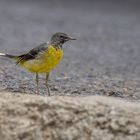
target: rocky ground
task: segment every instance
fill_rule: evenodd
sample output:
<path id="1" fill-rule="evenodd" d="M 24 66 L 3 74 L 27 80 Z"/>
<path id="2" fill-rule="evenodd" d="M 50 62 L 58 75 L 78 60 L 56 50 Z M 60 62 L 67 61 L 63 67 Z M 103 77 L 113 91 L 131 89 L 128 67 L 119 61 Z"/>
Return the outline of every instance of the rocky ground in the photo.
<path id="1" fill-rule="evenodd" d="M 27 0 L 21 1 L 11 0 L 0 0 L 0 52 L 15 54 L 20 54 L 27 51 L 43 42 L 47 42 L 52 34 L 59 31 L 67 33 L 76 38 L 77 41 L 70 42 L 64 45 L 65 54 L 63 60 L 60 64 L 51 74 L 50 81 L 51 97 L 46 96 L 47 94 L 44 79 L 44 75 L 40 75 L 40 95 L 35 95 L 36 88 L 34 75 L 22 68 L 18 66 L 11 60 L 4 58 L 0 58 L 0 138 L 4 140 L 67 140 L 139 140 L 140 138 L 140 108 L 139 104 L 140 98 L 140 16 L 139 0 L 126 0 L 122 1 L 108 0 L 85 0 L 87 1 L 75 0 L 45 0 Z M 108 97 L 94 96 L 94 95 L 103 95 Z M 118 99 L 110 98 L 109 96 L 120 98 Z"/>
<path id="2" fill-rule="evenodd" d="M 48 1 L 13 1 L 7 0 L 5 1 L 0 1 L 0 52 L 16 54 L 20 54 L 36 46 L 45 41 L 48 41 L 50 36 L 57 31 L 65 32 L 78 39 L 77 40 L 69 43 L 64 46 L 65 55 L 63 60 L 59 66 L 52 72 L 50 84 L 52 92 L 52 95 L 71 95 L 75 96 L 102 95 L 112 96 L 132 100 L 140 100 L 140 54 L 139 56 L 140 48 L 140 24 L 139 5 L 138 1 L 106 1 L 70 1 L 54 1 L 56 0 Z M 25 93 L 35 93 L 34 75 L 29 73 L 25 70 L 15 65 L 15 63 L 9 60 L 0 58 L 0 88 L 9 91 Z M 41 94 L 46 94 L 46 90 L 43 82 L 45 77 L 41 75 L 41 82 L 40 84 Z"/>
<path id="3" fill-rule="evenodd" d="M 15 94 L 3 92 L 0 95 L 0 138 L 4 140 L 125 140 L 140 140 L 140 108 L 139 104 L 135 103 L 131 103 L 118 100 L 107 97 L 92 96 L 88 97 L 63 97 L 57 96 L 45 98 L 40 96 L 34 95 L 22 95 L 18 93 Z"/>

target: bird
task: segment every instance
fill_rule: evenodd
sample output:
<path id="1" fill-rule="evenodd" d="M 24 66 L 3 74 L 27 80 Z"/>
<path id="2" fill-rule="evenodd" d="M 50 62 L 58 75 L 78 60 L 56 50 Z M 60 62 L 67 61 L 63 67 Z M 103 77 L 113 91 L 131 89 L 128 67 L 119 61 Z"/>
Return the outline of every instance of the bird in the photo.
<path id="1" fill-rule="evenodd" d="M 49 42 L 47 43 L 42 43 L 36 47 L 32 49 L 26 53 L 19 55 L 14 55 L 2 53 L 0 53 L 0 56 L 2 56 L 15 60 L 16 64 L 17 64 L 23 67 L 29 71 L 30 72 L 35 74 L 36 88 L 38 95 L 39 93 L 39 74 L 44 73 L 46 74 L 46 84 L 48 95 L 49 97 L 50 95 L 50 89 L 48 83 L 49 75 L 52 70 L 58 65 L 61 60 L 63 56 L 63 47 L 62 47 L 65 42 L 72 40 L 76 40 L 77 39 L 73 38 L 65 33 L 61 32 L 56 32 L 58 33 L 53 34 Z"/>

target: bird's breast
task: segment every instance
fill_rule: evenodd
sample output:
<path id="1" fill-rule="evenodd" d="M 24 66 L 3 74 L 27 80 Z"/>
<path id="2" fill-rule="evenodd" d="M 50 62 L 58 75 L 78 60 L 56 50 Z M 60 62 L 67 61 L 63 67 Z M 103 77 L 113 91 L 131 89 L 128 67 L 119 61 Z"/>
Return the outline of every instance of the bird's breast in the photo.
<path id="1" fill-rule="evenodd" d="M 59 63 L 63 56 L 63 50 L 61 49 L 57 49 L 51 46 L 48 46 L 47 50 L 40 53 L 37 57 L 37 58 L 26 62 L 25 64 L 24 62 L 24 67 L 28 69 L 29 71 L 34 72 L 43 73 L 48 72 L 55 68 Z"/>

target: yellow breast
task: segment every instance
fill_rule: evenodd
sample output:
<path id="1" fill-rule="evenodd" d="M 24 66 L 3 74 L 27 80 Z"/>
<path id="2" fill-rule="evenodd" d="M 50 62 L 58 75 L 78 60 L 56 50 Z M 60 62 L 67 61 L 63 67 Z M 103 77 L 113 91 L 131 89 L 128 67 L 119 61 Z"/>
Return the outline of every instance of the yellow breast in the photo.
<path id="1" fill-rule="evenodd" d="M 23 63 L 22 66 L 29 70 L 30 72 L 34 72 L 43 73 L 49 72 L 56 67 L 59 63 L 63 56 L 63 50 L 61 49 L 57 49 L 52 46 L 53 45 L 48 45 L 48 46 L 47 50 L 40 53 L 38 55 L 36 58 Z"/>

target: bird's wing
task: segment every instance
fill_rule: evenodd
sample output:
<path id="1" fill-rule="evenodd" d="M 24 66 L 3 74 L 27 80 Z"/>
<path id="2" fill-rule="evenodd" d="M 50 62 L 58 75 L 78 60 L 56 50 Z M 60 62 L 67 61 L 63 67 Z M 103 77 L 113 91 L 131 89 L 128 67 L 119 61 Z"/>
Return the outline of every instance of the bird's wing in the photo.
<path id="1" fill-rule="evenodd" d="M 47 48 L 47 43 L 42 43 L 42 44 L 34 48 L 28 52 L 29 53 L 23 54 L 18 56 L 17 64 L 22 63 L 24 63 L 26 61 L 31 60 L 36 58 L 39 53 L 46 50 Z"/>

